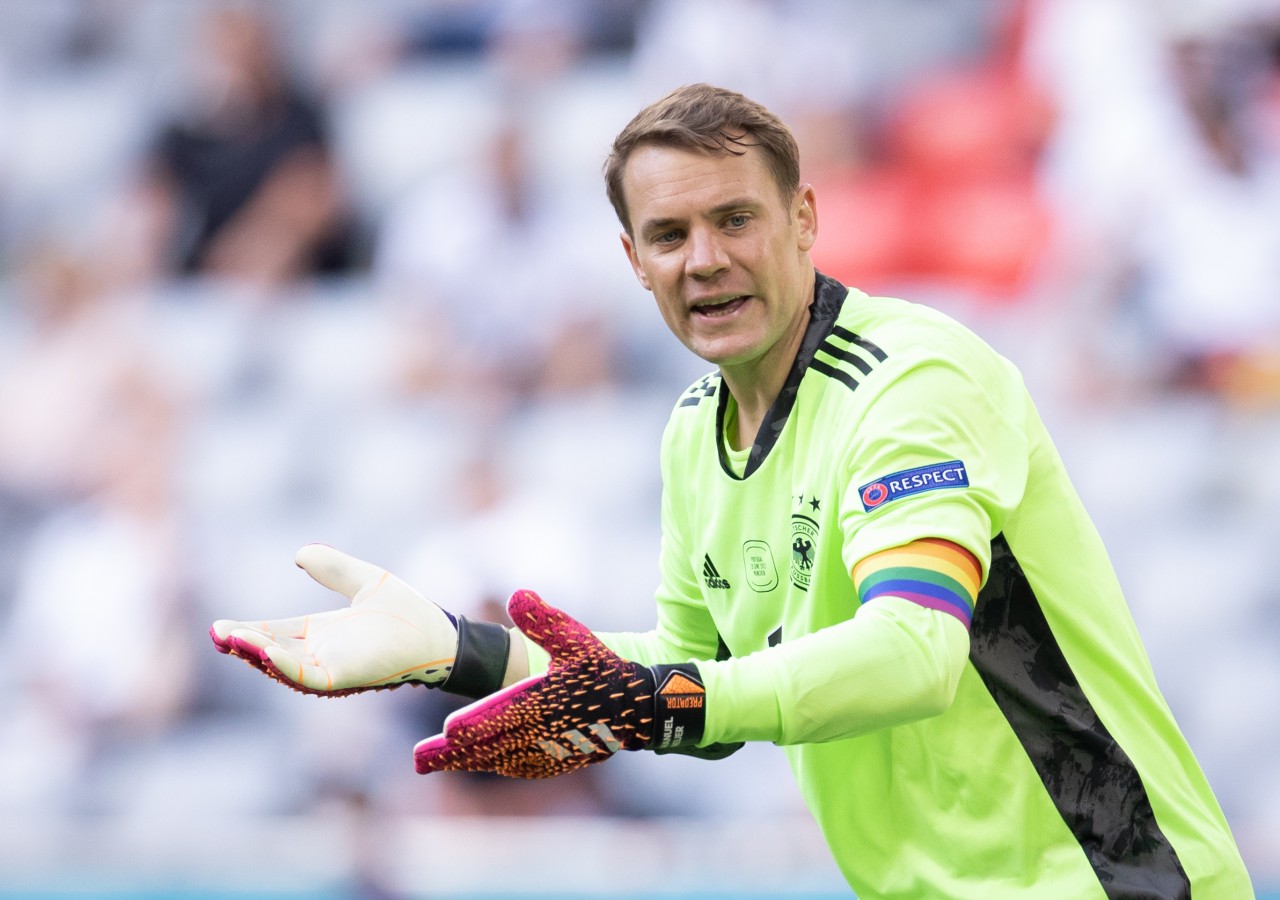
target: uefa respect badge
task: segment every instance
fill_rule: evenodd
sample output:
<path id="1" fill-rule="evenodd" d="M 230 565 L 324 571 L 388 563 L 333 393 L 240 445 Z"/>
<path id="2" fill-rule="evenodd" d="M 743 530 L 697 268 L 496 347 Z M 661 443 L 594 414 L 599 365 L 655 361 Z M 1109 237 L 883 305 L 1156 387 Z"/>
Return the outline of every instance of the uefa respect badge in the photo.
<path id="1" fill-rule="evenodd" d="M 958 459 L 946 462 L 900 471 L 875 480 L 859 488 L 859 496 L 865 511 L 870 512 L 889 502 L 903 497 L 938 489 L 968 487 L 969 481 L 964 463 Z"/>

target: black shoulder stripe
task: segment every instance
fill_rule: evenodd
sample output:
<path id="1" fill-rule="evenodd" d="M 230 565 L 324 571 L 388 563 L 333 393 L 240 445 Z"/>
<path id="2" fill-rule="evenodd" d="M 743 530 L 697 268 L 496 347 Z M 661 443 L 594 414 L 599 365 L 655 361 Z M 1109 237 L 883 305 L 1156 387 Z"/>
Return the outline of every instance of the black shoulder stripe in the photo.
<path id="1" fill-rule="evenodd" d="M 836 325 L 832 330 L 833 335 L 859 347 L 871 354 L 877 361 L 882 362 L 887 359 L 887 354 L 879 346 L 840 326 Z"/>
<path id="2" fill-rule="evenodd" d="M 871 374 L 876 363 L 883 362 L 888 358 L 887 353 L 876 344 L 841 326 L 835 325 L 828 336 L 817 348 L 817 353 L 823 354 L 835 361 L 835 365 L 816 356 L 809 367 L 840 382 L 853 391 L 860 384 L 858 377 L 849 371 L 850 366 L 864 377 Z"/>
<path id="3" fill-rule="evenodd" d="M 815 358 L 811 363 L 810 368 L 813 370 L 828 376 L 840 382 L 846 386 L 851 390 L 855 390 L 859 383 L 851 374 L 841 369 L 835 367 L 819 359 Z"/>
<path id="4" fill-rule="evenodd" d="M 864 375 L 870 374 L 872 370 L 871 364 L 867 362 L 860 356 L 848 349 L 839 347 L 828 341 L 821 345 L 819 350 L 840 361 L 850 363 Z M 814 367 L 817 368 L 816 361 Z"/>

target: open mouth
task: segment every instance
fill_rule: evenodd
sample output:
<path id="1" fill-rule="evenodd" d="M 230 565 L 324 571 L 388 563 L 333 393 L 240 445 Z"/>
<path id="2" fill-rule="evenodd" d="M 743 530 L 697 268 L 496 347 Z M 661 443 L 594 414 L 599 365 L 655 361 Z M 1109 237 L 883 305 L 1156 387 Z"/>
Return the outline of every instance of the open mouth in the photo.
<path id="1" fill-rule="evenodd" d="M 749 301 L 750 295 L 742 295 L 715 302 L 700 303 L 692 309 L 694 315 L 709 318 L 716 318 L 729 315 L 738 310 Z"/>

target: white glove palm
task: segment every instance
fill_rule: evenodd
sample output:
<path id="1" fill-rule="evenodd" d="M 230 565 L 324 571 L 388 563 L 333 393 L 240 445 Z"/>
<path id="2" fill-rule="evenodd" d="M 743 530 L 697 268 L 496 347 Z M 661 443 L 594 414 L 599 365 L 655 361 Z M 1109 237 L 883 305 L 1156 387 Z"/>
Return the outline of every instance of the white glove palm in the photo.
<path id="1" fill-rule="evenodd" d="M 498 649 L 494 641 L 496 625 L 473 623 L 449 614 L 384 569 L 319 543 L 301 547 L 294 561 L 317 582 L 351 599 L 347 608 L 286 619 L 255 622 L 217 620 L 209 631 L 218 650 L 241 658 L 290 687 L 308 693 L 336 696 L 362 691 L 391 688 L 410 682 L 442 687 L 451 677 L 459 650 L 460 631 L 488 629 L 489 640 L 484 649 L 490 658 Z M 499 683 L 506 660 L 505 648 L 501 648 L 501 660 L 487 660 L 489 671 L 496 663 Z M 483 684 L 481 688 L 457 692 L 481 695 L 498 685 Z M 498 638 L 498 644 L 506 640 L 505 631 Z"/>

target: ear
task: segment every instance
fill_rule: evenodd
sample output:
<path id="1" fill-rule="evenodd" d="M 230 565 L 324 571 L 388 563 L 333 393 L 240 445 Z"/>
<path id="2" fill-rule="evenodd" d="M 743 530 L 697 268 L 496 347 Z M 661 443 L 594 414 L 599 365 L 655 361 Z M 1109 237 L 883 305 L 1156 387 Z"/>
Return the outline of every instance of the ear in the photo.
<path id="1" fill-rule="evenodd" d="M 640 264 L 633 239 L 628 235 L 626 231 L 620 232 L 620 238 L 628 259 L 639 282 L 646 291 L 652 291 L 649 281 Z"/>
<path id="2" fill-rule="evenodd" d="M 800 250 L 807 252 L 812 248 L 816 240 L 818 232 L 818 220 L 816 204 L 816 194 L 811 184 L 802 184 L 796 195 L 793 205 L 793 216 L 797 225 Z"/>

